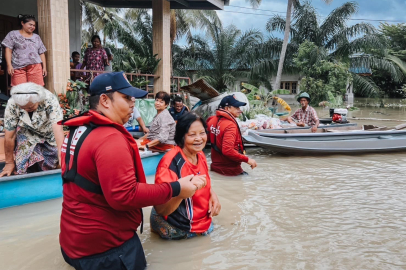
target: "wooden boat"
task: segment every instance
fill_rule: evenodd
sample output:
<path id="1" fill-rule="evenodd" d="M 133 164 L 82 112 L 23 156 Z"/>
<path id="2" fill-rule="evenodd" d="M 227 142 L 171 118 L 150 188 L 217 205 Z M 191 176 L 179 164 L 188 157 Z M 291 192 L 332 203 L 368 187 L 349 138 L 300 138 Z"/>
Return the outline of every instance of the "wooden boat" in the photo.
<path id="1" fill-rule="evenodd" d="M 406 151 L 406 130 L 399 130 L 395 129 L 389 130 L 385 127 L 364 126 L 362 127 L 348 127 L 340 129 L 323 129 L 313 134 L 309 129 L 305 130 L 279 130 L 249 131 L 248 135 L 244 137 L 245 141 L 271 150 L 277 152 L 294 155 L 295 154 L 361 154 L 379 152 Z"/>
<path id="2" fill-rule="evenodd" d="M 60 169 L 54 170 L 28 174 L 22 175 L 16 175 L 8 177 L 4 177 L 0 178 L 0 209 L 12 206 L 18 206 L 20 205 L 58 198 L 62 196 L 62 186 L 61 171 Z M 140 152 L 142 160 L 143 167 L 146 175 L 154 175 L 158 164 L 164 154 L 162 153 Z"/>

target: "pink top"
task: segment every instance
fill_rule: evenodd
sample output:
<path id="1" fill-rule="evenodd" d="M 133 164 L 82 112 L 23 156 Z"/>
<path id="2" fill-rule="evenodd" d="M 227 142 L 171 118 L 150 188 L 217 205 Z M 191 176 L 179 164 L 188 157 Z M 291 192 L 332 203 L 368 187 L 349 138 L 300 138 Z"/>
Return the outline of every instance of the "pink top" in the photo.
<path id="1" fill-rule="evenodd" d="M 14 69 L 20 69 L 30 65 L 42 63 L 40 55 L 47 51 L 39 35 L 34 33 L 32 37 L 28 38 L 22 36 L 18 29 L 13 31 L 9 32 L 1 44 L 6 47 L 12 50 L 12 65 Z"/>
<path id="2" fill-rule="evenodd" d="M 86 62 L 86 69 L 89 70 L 93 70 L 104 71 L 104 64 L 108 57 L 106 52 L 103 48 L 95 49 L 89 48 L 85 51 L 84 56 L 84 62 Z M 98 75 L 99 74 L 94 74 L 94 77 Z"/>

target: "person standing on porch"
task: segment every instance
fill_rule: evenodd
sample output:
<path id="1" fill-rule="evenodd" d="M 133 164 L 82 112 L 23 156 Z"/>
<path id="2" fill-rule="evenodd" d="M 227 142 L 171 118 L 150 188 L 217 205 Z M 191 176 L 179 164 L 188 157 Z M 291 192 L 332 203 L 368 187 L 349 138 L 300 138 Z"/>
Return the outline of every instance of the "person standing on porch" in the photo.
<path id="1" fill-rule="evenodd" d="M 45 55 L 46 49 L 39 35 L 34 33 L 36 26 L 35 16 L 31 15 L 20 15 L 17 17 L 21 24 L 21 29 L 9 32 L 1 44 L 5 47 L 5 57 L 7 65 L 7 71 L 11 78 L 11 85 L 15 86 L 22 83 L 31 82 L 44 86 L 44 77 L 47 76 L 46 60 Z"/>
<path id="2" fill-rule="evenodd" d="M 82 66 L 81 69 L 93 70 L 98 71 L 103 71 L 105 70 L 105 66 L 109 66 L 108 58 L 107 54 L 105 50 L 102 46 L 100 37 L 98 35 L 94 35 L 91 40 L 92 44 L 93 47 L 85 50 Z M 102 73 L 93 73 L 93 79 L 96 77 Z"/>

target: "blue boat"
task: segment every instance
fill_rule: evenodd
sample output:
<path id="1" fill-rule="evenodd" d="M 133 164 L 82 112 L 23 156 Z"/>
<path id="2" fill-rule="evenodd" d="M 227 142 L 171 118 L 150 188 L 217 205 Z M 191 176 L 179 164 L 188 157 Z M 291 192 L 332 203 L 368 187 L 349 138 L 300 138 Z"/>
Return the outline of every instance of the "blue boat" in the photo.
<path id="1" fill-rule="evenodd" d="M 22 175 L 17 175 L 0 178 L 0 209 L 8 207 L 43 201 L 62 197 L 62 188 L 61 169 L 41 172 Z M 162 153 L 155 153 L 147 152 L 145 153 L 141 153 L 142 162 L 145 173 L 147 176 L 155 174 L 157 166 L 164 154 Z"/>

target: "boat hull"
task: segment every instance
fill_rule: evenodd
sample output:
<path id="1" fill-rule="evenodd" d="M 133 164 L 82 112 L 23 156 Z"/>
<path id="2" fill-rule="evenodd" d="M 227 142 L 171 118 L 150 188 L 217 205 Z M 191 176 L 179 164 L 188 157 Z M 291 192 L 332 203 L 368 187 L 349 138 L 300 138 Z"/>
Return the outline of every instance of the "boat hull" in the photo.
<path id="1" fill-rule="evenodd" d="M 56 170 L 47 171 L 22 175 L 18 175 L 0 178 L 0 209 L 8 207 L 43 201 L 62 197 L 62 188 L 61 169 Z M 146 157 L 142 157 L 143 168 L 146 175 L 154 175 L 159 162 L 163 156 L 163 153 L 158 153 L 154 155 Z"/>
<path id="2" fill-rule="evenodd" d="M 361 132 L 326 133 L 294 134 L 262 134 L 253 132 L 249 132 L 248 136 L 243 137 L 249 143 L 281 153 L 293 155 L 324 154 L 324 155 L 335 154 L 360 154 L 384 152 L 406 151 L 406 131 L 365 131 Z"/>

